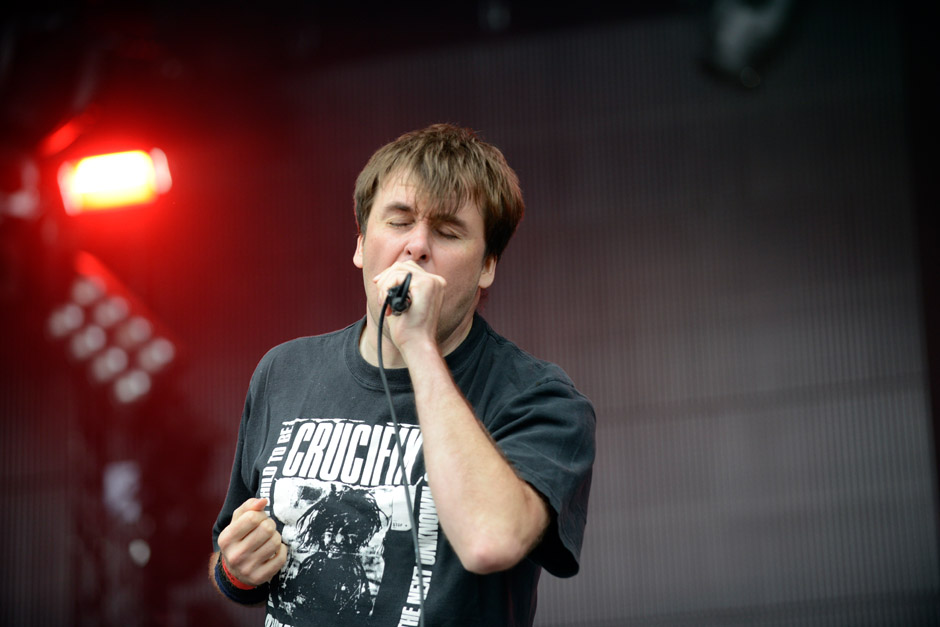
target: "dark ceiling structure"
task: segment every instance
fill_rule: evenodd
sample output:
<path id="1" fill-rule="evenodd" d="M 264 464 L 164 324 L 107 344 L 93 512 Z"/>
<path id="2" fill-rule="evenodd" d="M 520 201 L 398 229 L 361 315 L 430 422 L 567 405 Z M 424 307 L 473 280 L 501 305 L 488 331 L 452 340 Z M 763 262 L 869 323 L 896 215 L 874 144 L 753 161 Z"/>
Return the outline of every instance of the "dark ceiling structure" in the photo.
<path id="1" fill-rule="evenodd" d="M 155 90 L 172 89 L 181 84 L 210 82 L 221 85 L 234 76 L 272 77 L 280 73 L 320 67 L 356 58 L 417 50 L 599 22 L 647 18 L 670 12 L 701 9 L 702 2 L 672 0 L 665 2 L 639 1 L 619 3 L 595 2 L 552 4 L 498 0 L 461 1 L 426 5 L 401 5 L 373 1 L 353 3 L 285 2 L 260 5 L 256 3 L 220 3 L 156 2 L 137 4 L 114 2 L 52 3 L 4 10 L 0 35 L 0 135 L 6 143 L 26 148 L 62 120 L 79 112 L 94 99 L 118 84 L 150 84 Z"/>

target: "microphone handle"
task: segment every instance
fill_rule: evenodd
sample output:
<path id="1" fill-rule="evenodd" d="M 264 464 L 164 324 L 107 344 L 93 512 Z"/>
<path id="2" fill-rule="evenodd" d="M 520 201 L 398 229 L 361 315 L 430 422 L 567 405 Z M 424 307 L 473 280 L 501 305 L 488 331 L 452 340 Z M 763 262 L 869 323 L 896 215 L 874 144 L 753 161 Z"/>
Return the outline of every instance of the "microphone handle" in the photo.
<path id="1" fill-rule="evenodd" d="M 409 272 L 403 282 L 399 285 L 392 287 L 388 292 L 388 296 L 387 300 L 390 308 L 392 309 L 393 315 L 399 315 L 408 309 L 411 303 L 411 299 L 409 290 L 412 274 Z"/>

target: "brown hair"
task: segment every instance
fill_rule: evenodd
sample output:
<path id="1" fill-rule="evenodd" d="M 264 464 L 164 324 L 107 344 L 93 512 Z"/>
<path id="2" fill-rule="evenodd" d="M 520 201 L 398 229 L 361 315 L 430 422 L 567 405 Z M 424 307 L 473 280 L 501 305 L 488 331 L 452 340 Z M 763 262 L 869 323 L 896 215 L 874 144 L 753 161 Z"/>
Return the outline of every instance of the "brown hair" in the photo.
<path id="1" fill-rule="evenodd" d="M 441 212 L 455 211 L 468 200 L 479 206 L 483 214 L 485 230 L 486 255 L 499 259 L 523 216 L 524 204 L 517 177 L 498 148 L 485 142 L 472 130 L 448 124 L 435 124 L 426 128 L 407 133 L 376 151 L 357 178 L 354 195 L 356 219 L 360 235 L 364 234 L 375 196 L 381 186 L 391 175 L 402 173 L 415 177 L 420 189 Z"/>

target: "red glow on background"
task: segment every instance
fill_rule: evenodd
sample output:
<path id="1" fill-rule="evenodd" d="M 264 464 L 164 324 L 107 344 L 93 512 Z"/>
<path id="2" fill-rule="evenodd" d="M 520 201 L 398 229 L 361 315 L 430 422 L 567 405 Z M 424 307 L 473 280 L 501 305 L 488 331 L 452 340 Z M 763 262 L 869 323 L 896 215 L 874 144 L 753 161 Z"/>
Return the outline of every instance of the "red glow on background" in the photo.
<path id="1" fill-rule="evenodd" d="M 39 145 L 38 150 L 40 155 L 46 157 L 58 154 L 70 146 L 90 127 L 97 122 L 97 108 L 93 104 L 90 109 L 64 123 L 46 136 Z"/>
<path id="2" fill-rule="evenodd" d="M 44 156 L 54 155 L 60 152 L 69 146 L 79 137 L 83 130 L 80 124 L 73 120 L 64 124 L 48 135 L 42 142 L 39 147 L 39 153 Z"/>
<path id="3" fill-rule="evenodd" d="M 92 156 L 80 160 L 74 164 L 70 162 L 62 165 L 59 171 L 59 184 L 66 212 L 72 215 L 88 212 L 117 209 L 151 203 L 155 201 L 159 194 L 166 192 L 172 184 L 165 154 L 157 148 L 148 153 L 138 150 Z"/>

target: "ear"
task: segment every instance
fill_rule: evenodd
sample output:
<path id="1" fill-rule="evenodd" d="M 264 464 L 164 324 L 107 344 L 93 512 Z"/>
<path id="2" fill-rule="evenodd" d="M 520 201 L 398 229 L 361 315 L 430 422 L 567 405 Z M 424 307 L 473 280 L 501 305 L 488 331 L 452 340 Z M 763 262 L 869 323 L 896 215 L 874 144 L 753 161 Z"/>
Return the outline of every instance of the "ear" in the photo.
<path id="1" fill-rule="evenodd" d="M 478 284 L 479 288 L 486 289 L 490 287 L 494 281 L 497 263 L 496 255 L 489 255 L 484 260 L 482 270 Z"/>
<path id="2" fill-rule="evenodd" d="M 360 233 L 357 238 L 357 243 L 353 258 L 353 262 L 356 267 L 362 269 L 363 267 L 363 255 L 362 251 L 363 239 L 363 235 Z"/>

